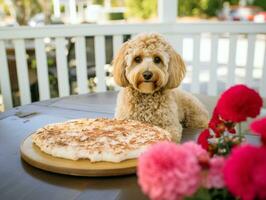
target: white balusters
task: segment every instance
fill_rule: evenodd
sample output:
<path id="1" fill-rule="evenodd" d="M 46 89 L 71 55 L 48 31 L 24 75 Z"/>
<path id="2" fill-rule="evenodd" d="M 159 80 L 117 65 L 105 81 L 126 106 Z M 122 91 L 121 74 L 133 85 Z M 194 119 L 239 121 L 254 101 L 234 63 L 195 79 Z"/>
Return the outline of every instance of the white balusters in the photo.
<path id="1" fill-rule="evenodd" d="M 134 38 L 134 37 L 139 34 L 136 33 L 134 33 L 130 35 L 130 39 Z"/>
<path id="2" fill-rule="evenodd" d="M 70 94 L 69 83 L 68 67 L 67 63 L 66 50 L 66 43 L 65 38 L 57 38 L 55 39 L 56 49 L 56 57 L 57 73 L 58 81 L 59 95 L 60 97 L 64 96 L 68 96 Z"/>
<path id="3" fill-rule="evenodd" d="M 7 58 L 6 51 L 4 41 L 1 41 L 0 39 L 0 78 L 1 90 L 3 97 L 3 102 L 5 110 L 9 109 L 13 107 L 12 99 L 11 86 L 10 87 L 9 71 L 7 62 Z"/>
<path id="4" fill-rule="evenodd" d="M 35 50 L 37 66 L 37 71 L 39 94 L 40 100 L 43 100 L 50 99 L 49 77 L 48 70 L 47 62 L 47 58 L 45 50 L 45 46 L 44 39 L 42 38 L 38 38 L 36 39 L 35 40 Z"/>
<path id="5" fill-rule="evenodd" d="M 227 75 L 226 88 L 228 88 L 234 84 L 235 83 L 235 79 L 236 73 L 235 75 L 236 63 L 236 49 L 237 39 L 237 35 L 234 34 L 230 36 L 229 45 L 229 55 L 228 68 Z"/>
<path id="6" fill-rule="evenodd" d="M 253 76 L 254 59 L 255 47 L 255 45 L 256 35 L 252 34 L 248 34 L 248 43 L 247 60 L 246 67 L 245 80 L 245 84 L 249 85 L 247 86 L 252 86 Z"/>
<path id="7" fill-rule="evenodd" d="M 210 80 L 208 84 L 208 95 L 212 95 L 213 96 L 217 95 L 217 86 L 218 82 L 217 78 L 218 64 L 217 58 L 218 46 L 218 35 L 214 34 L 216 35 L 212 35 L 211 46 L 211 56 L 210 71 L 210 75 L 209 73 Z"/>
<path id="8" fill-rule="evenodd" d="M 85 37 L 76 37 L 75 40 L 75 50 L 76 62 L 77 80 L 78 90 L 78 94 L 83 94 L 88 92 L 88 86 L 87 69 L 86 52 Z"/>
<path id="9" fill-rule="evenodd" d="M 193 38 L 193 53 L 192 70 L 192 77 L 191 88 L 191 92 L 195 93 L 199 93 L 200 91 L 200 84 L 199 80 L 200 72 L 200 35 L 195 35 Z"/>
<path id="10" fill-rule="evenodd" d="M 177 43 L 176 50 L 181 56 L 182 58 L 183 52 L 183 36 L 181 35 L 177 35 L 176 38 Z"/>
<path id="11" fill-rule="evenodd" d="M 120 49 L 123 42 L 123 36 L 121 35 L 114 35 L 113 38 L 113 58 L 115 56 L 119 49 Z"/>
<path id="12" fill-rule="evenodd" d="M 189 60 L 186 55 L 191 55 L 192 45 L 183 44 L 183 40 L 185 36 L 192 37 L 194 44 L 192 61 L 185 62 L 192 66 L 192 74 L 191 91 L 194 93 L 200 93 L 200 89 L 201 81 L 200 77 L 201 67 L 209 66 L 209 70 L 210 80 L 208 84 L 207 91 L 208 95 L 217 95 L 218 89 L 218 66 L 225 63 L 218 63 L 217 51 L 224 51 L 218 48 L 218 43 L 220 35 L 226 31 L 230 36 L 229 52 L 227 76 L 225 82 L 227 88 L 236 83 L 236 69 L 237 68 L 236 55 L 238 45 L 238 35 L 248 35 L 248 43 L 247 62 L 245 68 L 246 72 L 244 78 L 244 83 L 253 87 L 258 87 L 262 95 L 266 96 L 266 58 L 264 62 L 262 78 L 259 80 L 259 84 L 253 80 L 253 69 L 257 62 L 254 65 L 254 54 L 256 38 L 258 34 L 264 35 L 264 39 L 256 42 L 265 42 L 266 27 L 262 24 L 236 23 L 213 23 L 209 24 L 203 23 L 196 23 L 190 24 L 177 23 L 173 24 L 149 24 L 141 25 L 137 24 L 109 25 L 93 25 L 55 26 L 41 27 L 37 29 L 28 27 L 6 28 L 2 28 L 0 32 L 0 77 L 1 91 L 4 98 L 5 109 L 12 107 L 11 84 L 9 79 L 6 48 L 4 42 L 7 41 L 14 41 L 18 76 L 18 83 L 20 92 L 21 104 L 23 105 L 31 102 L 30 86 L 24 39 L 34 40 L 37 65 L 37 70 L 40 100 L 51 98 L 49 84 L 48 66 L 44 37 L 55 38 L 59 97 L 70 95 L 70 91 L 68 67 L 66 51 L 66 37 L 75 38 L 75 47 L 77 78 L 78 92 L 80 94 L 88 92 L 86 49 L 85 36 L 94 37 L 95 57 L 97 88 L 97 92 L 106 91 L 106 71 L 105 67 L 106 61 L 105 34 L 113 35 L 113 54 L 116 54 L 123 42 L 123 35 L 135 36 L 137 33 L 154 31 L 159 32 L 169 40 L 176 51 L 182 56 Z M 200 46 L 201 35 L 207 33 L 212 35 L 210 63 L 206 63 L 205 60 L 200 61 Z M 259 71 L 262 68 L 257 68 L 255 72 Z M 266 52 L 263 56 L 266 57 Z M 257 52 L 262 54 L 264 52 Z M 262 55 L 257 57 L 263 57 Z"/>
<path id="13" fill-rule="evenodd" d="M 114 35 L 113 38 L 113 57 L 116 55 L 118 51 L 121 47 L 123 43 L 123 35 Z M 115 90 L 119 90 L 119 85 L 118 87 L 115 83 Z"/>
<path id="14" fill-rule="evenodd" d="M 177 35 L 176 38 L 176 45 L 175 49 L 176 51 L 182 58 L 183 60 L 183 55 L 182 57 L 183 53 L 183 36 L 179 35 Z M 182 82 L 181 83 L 179 86 L 180 89 L 183 87 Z"/>
<path id="15" fill-rule="evenodd" d="M 260 80 L 260 93 L 265 99 L 266 97 L 266 41 L 264 41 L 264 47 L 265 45 L 264 52 L 264 59 L 262 72 L 262 76 Z"/>
<path id="16" fill-rule="evenodd" d="M 178 40 L 176 35 L 174 34 L 167 34 L 166 37 L 167 40 L 171 45 L 176 52 L 178 49 Z"/>
<path id="17" fill-rule="evenodd" d="M 20 97 L 21 105 L 23 105 L 31 103 L 30 87 L 28 71 L 27 61 L 26 57 L 25 44 L 24 40 L 20 39 L 16 39 L 18 40 L 14 40 L 15 52 L 16 62 L 17 72 L 19 87 Z"/>
<path id="18" fill-rule="evenodd" d="M 94 40 L 95 54 L 96 73 L 97 81 L 97 92 L 102 92 L 106 91 L 105 77 L 106 75 L 105 68 L 104 68 L 106 63 L 105 54 L 105 37 L 103 36 L 95 36 Z"/>

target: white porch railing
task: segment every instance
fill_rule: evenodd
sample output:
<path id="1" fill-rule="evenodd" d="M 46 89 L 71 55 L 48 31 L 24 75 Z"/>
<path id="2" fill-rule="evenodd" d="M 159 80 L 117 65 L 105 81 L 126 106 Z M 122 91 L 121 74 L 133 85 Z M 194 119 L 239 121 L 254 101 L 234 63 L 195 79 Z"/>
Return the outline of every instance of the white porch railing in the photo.
<path id="1" fill-rule="evenodd" d="M 37 28 L 27 27 L 5 28 L 0 28 L 0 81 L 5 109 L 13 107 L 11 91 L 11 84 L 9 78 L 9 70 L 6 51 L 6 44 L 11 41 L 14 45 L 18 82 L 20 94 L 20 100 L 22 105 L 31 103 L 31 99 L 28 68 L 26 60 L 25 39 L 33 39 L 35 44 L 35 53 L 37 64 L 37 76 L 40 100 L 50 99 L 50 94 L 48 76 L 47 58 L 44 39 L 49 38 L 55 39 L 59 97 L 70 95 L 67 59 L 65 51 L 65 37 L 73 38 L 75 42 L 76 68 L 78 93 L 88 93 L 86 48 L 85 37 L 90 36 L 94 37 L 95 64 L 96 68 L 97 84 L 97 91 L 106 91 L 106 73 L 103 66 L 106 64 L 105 45 L 105 36 L 113 36 L 113 52 L 116 53 L 123 41 L 123 35 L 133 35 L 143 32 L 158 32 L 165 35 L 177 51 L 186 58 L 186 53 L 190 51 L 193 52 L 191 60 L 186 59 L 188 66 L 188 76 L 184 83 L 190 82 L 190 91 L 196 93 L 200 93 L 202 79 L 206 82 L 207 88 L 207 94 L 216 96 L 219 92 L 219 74 L 218 70 L 221 65 L 224 66 L 222 70 L 226 69 L 227 73 L 222 73 L 226 88 L 236 83 L 236 71 L 239 67 L 236 62 L 237 54 L 239 50 L 238 43 L 243 40 L 246 45 L 247 50 L 245 55 L 239 55 L 247 61 L 240 69 L 244 71 L 243 78 L 243 82 L 259 90 L 262 95 L 266 98 L 266 52 L 265 48 L 266 28 L 266 24 L 240 23 L 211 23 L 184 23 L 154 24 L 134 24 L 100 25 L 73 25 L 67 26 L 63 25 L 39 27 Z M 206 62 L 201 60 L 201 54 L 207 51 L 203 42 L 204 38 L 210 45 L 210 59 Z M 226 51 L 221 46 L 220 42 L 221 38 L 227 40 L 228 47 Z M 227 59 L 221 63 L 218 59 L 219 55 L 226 55 Z M 256 54 L 258 50 L 257 46 L 260 46 L 259 50 L 260 58 Z M 203 70 L 207 78 L 200 76 Z M 254 60 L 261 65 L 255 66 Z"/>

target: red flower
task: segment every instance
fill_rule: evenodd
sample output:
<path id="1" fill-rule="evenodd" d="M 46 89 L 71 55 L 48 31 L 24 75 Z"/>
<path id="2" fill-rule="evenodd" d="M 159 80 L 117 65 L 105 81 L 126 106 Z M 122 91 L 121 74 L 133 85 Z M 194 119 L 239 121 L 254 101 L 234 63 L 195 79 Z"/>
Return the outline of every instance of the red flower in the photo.
<path id="1" fill-rule="evenodd" d="M 225 183 L 227 187 L 233 194 L 241 199 L 246 200 L 254 200 L 252 199 L 265 200 L 266 198 L 266 194 L 265 190 L 266 186 L 266 148 L 257 147 L 249 145 L 234 148 L 232 152 L 228 158 L 225 164 L 224 171 L 224 175 Z"/>
<path id="2" fill-rule="evenodd" d="M 217 110 L 217 108 L 215 108 L 213 112 L 213 115 L 209 123 L 209 127 L 216 133 L 216 137 L 220 137 L 220 136 L 224 131 L 228 131 L 228 132 L 233 134 L 236 133 L 234 126 L 234 124 L 232 123 L 223 121 L 219 116 L 219 114 Z"/>
<path id="3" fill-rule="evenodd" d="M 261 140 L 264 146 L 266 146 L 266 117 L 263 118 L 255 121 L 250 124 L 250 129 L 254 132 L 260 134 L 261 138 Z"/>
<path id="4" fill-rule="evenodd" d="M 211 136 L 209 130 L 210 129 L 206 129 L 202 131 L 199 136 L 197 140 L 197 143 L 201 145 L 202 148 L 208 151 L 208 149 L 209 145 L 208 140 Z"/>
<path id="5" fill-rule="evenodd" d="M 244 85 L 237 85 L 230 88 L 223 93 L 220 98 L 217 104 L 217 111 L 224 121 L 238 122 L 244 121 L 249 117 L 255 118 L 260 112 L 260 110 L 262 106 L 262 99 L 258 93 L 255 90 L 251 89 Z"/>

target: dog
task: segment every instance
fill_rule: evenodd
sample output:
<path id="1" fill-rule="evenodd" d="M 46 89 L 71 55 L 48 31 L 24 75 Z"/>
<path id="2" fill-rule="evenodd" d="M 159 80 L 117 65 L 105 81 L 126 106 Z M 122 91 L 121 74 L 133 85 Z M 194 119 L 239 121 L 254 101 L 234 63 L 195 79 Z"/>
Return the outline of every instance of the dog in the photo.
<path id="1" fill-rule="evenodd" d="M 173 141 L 180 142 L 182 135 L 182 131 L 183 127 L 200 128 L 207 128 L 209 119 L 208 112 L 199 100 L 189 93 L 178 88 L 185 75 L 186 70 L 184 62 L 181 57 L 166 40 L 162 35 L 155 33 L 145 33 L 136 36 L 123 44 L 114 58 L 112 63 L 113 67 L 113 74 L 115 82 L 122 87 L 117 98 L 117 104 L 115 114 L 115 118 L 120 119 L 130 119 L 152 124 L 158 126 L 167 130 L 171 133 Z"/>

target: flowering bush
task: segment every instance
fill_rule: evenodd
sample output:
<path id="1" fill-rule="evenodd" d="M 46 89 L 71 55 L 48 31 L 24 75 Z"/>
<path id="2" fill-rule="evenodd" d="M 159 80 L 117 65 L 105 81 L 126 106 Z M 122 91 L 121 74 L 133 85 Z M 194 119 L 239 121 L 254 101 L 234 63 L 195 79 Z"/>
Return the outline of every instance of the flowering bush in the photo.
<path id="1" fill-rule="evenodd" d="M 262 105 L 262 99 L 256 91 L 245 86 L 240 84 L 232 87 L 227 90 L 223 93 L 218 101 L 216 106 L 213 112 L 213 115 L 209 123 L 209 129 L 204 130 L 200 135 L 198 139 L 198 143 L 212 155 L 216 154 L 221 155 L 225 155 L 229 154 L 232 148 L 242 143 L 245 139 L 241 131 L 241 124 L 240 122 L 244 121 L 249 117 L 253 118 L 257 116 L 260 112 Z M 235 135 L 236 131 L 235 127 L 238 123 L 239 127 L 238 135 Z"/>
<path id="2" fill-rule="evenodd" d="M 228 188 L 235 196 L 239 197 L 244 200 L 262 199 L 260 200 L 266 199 L 266 191 L 265 193 L 266 185 L 266 149 L 249 145 L 245 145 L 234 149 L 228 158 L 224 169 L 225 183 Z"/>
<path id="3" fill-rule="evenodd" d="M 243 145 L 239 147 L 234 149 L 228 158 L 225 165 L 224 170 L 225 183 L 229 190 L 235 195 L 239 197 L 244 200 L 251 200 L 255 199 L 262 200 L 266 199 L 266 150 L 265 146 L 266 126 L 266 117 L 255 121 L 250 125 L 251 130 L 255 133 L 260 135 L 261 137 L 262 146 Z"/>
<path id="4" fill-rule="evenodd" d="M 236 135 L 235 125 L 249 117 L 256 117 L 259 113 L 262 106 L 262 102 L 261 98 L 254 90 L 250 89 L 243 85 L 237 85 L 224 92 L 219 100 L 209 123 L 209 129 L 205 129 L 199 136 L 198 141 L 199 145 L 193 142 L 189 142 L 179 145 L 169 142 L 163 142 L 153 145 L 143 154 L 139 157 L 137 173 L 139 180 L 138 180 L 143 192 L 149 196 L 152 200 L 209 200 L 213 199 L 226 200 L 234 200 L 238 199 L 245 200 L 266 200 L 266 117 L 255 121 L 250 125 L 250 129 L 256 134 L 260 135 L 262 146 L 254 146 L 247 144 L 243 144 L 244 138 L 240 130 Z"/>

